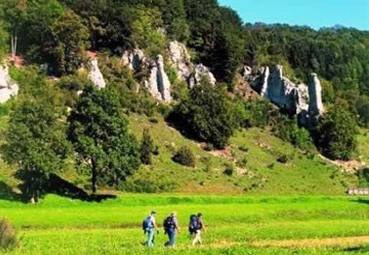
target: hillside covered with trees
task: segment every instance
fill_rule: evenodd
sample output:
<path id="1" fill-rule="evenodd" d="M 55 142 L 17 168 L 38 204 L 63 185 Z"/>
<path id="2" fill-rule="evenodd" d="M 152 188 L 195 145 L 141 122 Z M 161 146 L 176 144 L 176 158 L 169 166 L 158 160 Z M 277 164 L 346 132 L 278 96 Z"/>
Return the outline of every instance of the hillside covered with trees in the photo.
<path id="1" fill-rule="evenodd" d="M 369 32 L 341 27 L 314 30 L 310 28 L 284 25 L 245 24 L 233 9 L 219 5 L 215 0 L 1 0 L 0 5 L 0 67 L 8 68 L 11 79 L 19 86 L 19 93 L 0 106 L 1 153 L 0 176 L 20 185 L 24 194 L 36 201 L 49 188 L 51 179 L 60 176 L 78 186 L 96 193 L 99 187 L 141 192 L 200 191 L 212 193 L 229 191 L 271 194 L 275 192 L 324 193 L 330 188 L 336 194 L 341 194 L 350 186 L 364 186 L 369 184 L 365 143 L 369 125 Z M 302 126 L 293 114 L 288 114 L 257 94 L 242 77 L 246 65 L 254 73 L 263 66 L 283 65 L 285 76 L 295 83 L 308 83 L 310 73 L 316 73 L 320 78 L 325 111 L 311 128 Z M 186 62 L 178 68 L 171 63 L 171 44 L 177 42 L 189 56 Z M 360 161 L 361 165 L 351 174 L 345 173 L 329 160 Z M 163 93 L 164 101 L 158 100 L 148 88 L 152 76 L 159 81 L 156 89 Z M 98 70 L 101 87 L 97 86 L 90 75 L 91 70 Z M 188 80 L 181 79 L 180 74 L 186 72 L 188 67 Z M 158 86 L 170 82 L 170 89 Z M 132 68 L 123 63 L 127 57 Z M 205 70 L 200 76 L 195 72 Z"/>

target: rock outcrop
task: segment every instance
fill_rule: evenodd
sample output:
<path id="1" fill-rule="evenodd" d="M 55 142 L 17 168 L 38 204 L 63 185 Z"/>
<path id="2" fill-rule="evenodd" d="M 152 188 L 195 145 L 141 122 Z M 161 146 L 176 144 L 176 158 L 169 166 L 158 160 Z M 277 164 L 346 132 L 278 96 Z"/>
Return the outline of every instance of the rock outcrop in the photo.
<path id="1" fill-rule="evenodd" d="M 203 78 L 207 79 L 210 83 L 211 85 L 215 85 L 216 84 L 216 80 L 214 76 L 210 71 L 208 67 L 207 67 L 202 64 L 199 64 L 195 66 L 194 75 L 194 85 L 198 84 L 201 80 Z M 191 87 L 191 84 L 190 85 Z"/>
<path id="2" fill-rule="evenodd" d="M 321 84 L 316 73 L 312 73 L 309 78 L 309 96 L 310 100 L 309 107 L 309 115 L 314 116 L 319 116 L 323 114 L 324 112 L 324 108 L 322 98 L 322 89 Z"/>
<path id="3" fill-rule="evenodd" d="M 202 64 L 195 65 L 191 62 L 191 58 L 185 46 L 177 41 L 172 41 L 169 45 L 170 63 L 176 68 L 178 72 L 178 78 L 179 78 L 187 82 L 190 88 L 191 88 L 200 82 L 203 77 L 207 79 L 211 85 L 216 85 L 216 80 L 214 76 L 210 71 L 208 67 L 207 67 Z"/>
<path id="4" fill-rule="evenodd" d="M 172 65 L 177 69 L 178 73 L 178 77 L 179 79 L 183 79 L 184 81 L 189 82 L 192 73 L 193 67 L 190 56 L 187 51 L 186 46 L 176 41 L 172 41 L 174 42 L 170 42 L 169 47 L 170 60 Z"/>
<path id="5" fill-rule="evenodd" d="M 290 114 L 297 115 L 299 120 L 300 124 L 309 127 L 313 126 L 317 119 L 324 113 L 324 109 L 322 101 L 321 88 L 320 82 L 316 74 L 311 74 L 309 85 L 301 84 L 297 85 L 295 84 L 287 78 L 283 76 L 283 67 L 279 65 L 270 68 L 268 67 L 263 67 L 259 69 L 257 75 L 253 76 L 251 71 L 247 68 L 244 69 L 244 79 L 251 83 L 251 86 L 262 96 L 268 99 L 277 106 Z"/>
<path id="6" fill-rule="evenodd" d="M 97 58 L 93 59 L 91 59 L 90 64 L 90 69 L 88 73 L 88 77 L 96 87 L 101 88 L 105 88 L 106 86 L 106 84 L 103 76 L 99 68 Z"/>
<path id="7" fill-rule="evenodd" d="M 156 59 L 151 62 L 150 67 L 150 72 L 149 79 L 145 84 L 147 87 L 152 96 L 157 99 L 164 102 L 169 103 L 172 101 L 171 92 L 171 85 L 168 77 L 165 71 L 164 64 L 163 56 L 159 55 L 158 55 Z"/>
<path id="8" fill-rule="evenodd" d="M 136 72 L 144 68 L 148 70 L 149 78 L 144 83 L 152 96 L 158 100 L 168 103 L 172 102 L 171 91 L 171 84 L 165 70 L 164 61 L 163 56 L 159 55 L 153 60 L 149 60 L 145 55 L 143 51 L 139 49 L 125 51 L 121 59 L 122 65 L 126 66 L 134 72 Z M 209 80 L 210 84 L 214 85 L 216 84 L 216 80 L 214 76 L 207 67 L 201 64 L 195 65 L 191 62 L 191 58 L 184 44 L 175 41 L 169 43 L 168 53 L 169 51 L 169 63 L 177 70 L 178 76 L 177 78 L 186 82 L 190 88 L 199 83 L 202 78 L 205 78 Z"/>
<path id="9" fill-rule="evenodd" d="M 19 90 L 19 86 L 14 82 L 12 80 L 9 74 L 9 70 L 8 66 L 4 66 L 0 65 L 0 102 L 1 104 L 6 102 L 12 97 L 17 95 Z"/>
<path id="10" fill-rule="evenodd" d="M 122 57 L 122 63 L 124 66 L 128 66 L 128 68 L 134 71 L 139 71 L 142 67 L 143 65 L 147 64 L 147 61 L 145 55 L 142 50 L 138 49 L 133 49 L 135 50 L 131 50 L 125 51 Z"/>

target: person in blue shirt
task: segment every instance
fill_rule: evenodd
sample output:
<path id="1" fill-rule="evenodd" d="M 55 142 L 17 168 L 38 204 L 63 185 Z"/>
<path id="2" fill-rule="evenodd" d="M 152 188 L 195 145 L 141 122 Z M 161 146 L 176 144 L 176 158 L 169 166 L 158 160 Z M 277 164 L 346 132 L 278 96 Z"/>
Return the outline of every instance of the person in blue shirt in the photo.
<path id="1" fill-rule="evenodd" d="M 159 231 L 158 230 L 156 223 L 156 212 L 154 211 L 152 211 L 150 215 L 145 219 L 143 223 L 144 233 L 148 235 L 147 236 L 148 238 L 146 243 L 144 244 L 146 245 L 150 248 L 154 246 L 155 232 Z"/>
<path id="2" fill-rule="evenodd" d="M 164 224 L 163 224 L 165 232 L 168 236 L 169 238 L 168 242 L 166 242 L 165 246 L 170 247 L 174 247 L 175 245 L 176 238 L 176 234 L 180 232 L 179 224 L 177 219 L 177 215 L 176 212 L 174 212 L 164 220 Z"/>

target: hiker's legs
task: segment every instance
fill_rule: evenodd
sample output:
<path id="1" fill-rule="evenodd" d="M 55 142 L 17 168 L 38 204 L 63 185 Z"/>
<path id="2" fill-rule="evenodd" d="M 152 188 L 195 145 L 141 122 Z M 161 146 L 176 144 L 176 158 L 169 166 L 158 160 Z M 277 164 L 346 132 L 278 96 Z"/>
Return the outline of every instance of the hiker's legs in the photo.
<path id="1" fill-rule="evenodd" d="M 148 233 L 148 239 L 147 243 L 148 247 L 153 247 L 154 243 L 154 232 L 153 230 L 149 230 Z"/>
<path id="2" fill-rule="evenodd" d="M 197 230 L 195 234 L 195 236 L 193 240 L 192 245 L 196 245 L 197 243 L 202 244 L 201 235 L 201 230 Z"/>
<path id="3" fill-rule="evenodd" d="M 168 241 L 167 246 L 173 246 L 175 242 L 175 230 L 173 229 L 172 229 L 168 230 L 169 243 Z"/>

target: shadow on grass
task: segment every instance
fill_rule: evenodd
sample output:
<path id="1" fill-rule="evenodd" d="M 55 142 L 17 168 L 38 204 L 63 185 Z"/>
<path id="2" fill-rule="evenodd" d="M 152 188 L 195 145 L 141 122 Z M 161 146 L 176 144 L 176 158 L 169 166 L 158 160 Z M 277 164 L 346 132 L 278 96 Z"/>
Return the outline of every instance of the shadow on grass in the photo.
<path id="1" fill-rule="evenodd" d="M 50 194 L 54 194 L 63 197 L 84 201 L 93 202 L 101 202 L 110 199 L 114 199 L 118 196 L 112 195 L 100 194 L 90 195 L 84 190 L 78 187 L 74 184 L 58 176 L 58 175 L 53 174 L 49 176 L 49 180 L 43 188 L 42 195 Z M 29 199 L 21 193 L 15 192 L 11 186 L 0 180 L 0 200 L 10 201 L 15 202 L 21 202 L 25 203 L 29 202 Z M 20 185 L 20 189 L 22 190 L 22 185 Z"/>
<path id="2" fill-rule="evenodd" d="M 363 254 L 365 253 L 366 255 L 369 251 L 369 246 L 358 246 L 356 247 L 351 247 L 343 249 L 341 250 L 344 252 L 350 253 Z"/>
<path id="3" fill-rule="evenodd" d="M 45 192 L 49 194 L 55 194 L 62 197 L 68 197 L 66 198 L 76 199 L 84 201 L 99 202 L 109 199 L 115 199 L 116 197 L 115 195 L 111 195 L 99 194 L 90 195 L 84 190 L 80 188 L 74 184 L 54 174 L 49 175 L 49 180 L 47 185 L 44 189 Z"/>
<path id="4" fill-rule="evenodd" d="M 13 188 L 9 186 L 9 185 L 2 181 L 0 181 L 0 200 L 13 201 L 22 202 L 26 202 L 26 200 L 22 195 L 22 194 L 14 192 Z"/>
<path id="5" fill-rule="evenodd" d="M 369 205 L 369 196 L 367 199 L 361 198 L 358 199 L 353 201 L 353 202 L 358 203 Z"/>

